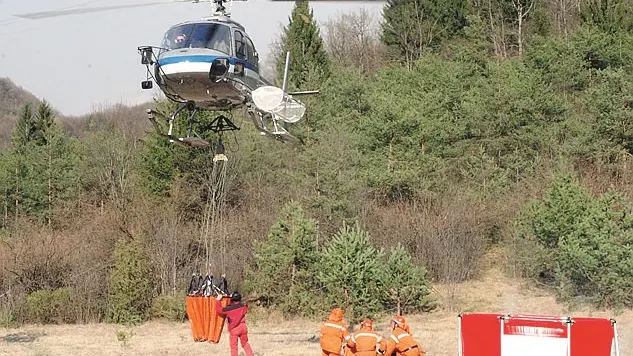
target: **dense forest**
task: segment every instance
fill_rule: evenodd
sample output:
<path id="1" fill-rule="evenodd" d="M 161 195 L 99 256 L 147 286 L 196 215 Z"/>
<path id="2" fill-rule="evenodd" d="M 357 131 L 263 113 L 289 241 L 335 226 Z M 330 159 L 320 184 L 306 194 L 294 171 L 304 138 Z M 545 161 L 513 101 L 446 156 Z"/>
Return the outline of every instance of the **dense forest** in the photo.
<path id="1" fill-rule="evenodd" d="M 289 128 L 303 143 L 280 142 L 263 137 L 237 112 L 235 118 L 242 130 L 223 135 L 228 161 L 221 166 L 212 160 L 217 136 L 206 132 L 212 148 L 196 149 L 175 146 L 153 132 L 140 108 L 97 113 L 83 119 L 61 120 L 45 101 L 10 109 L 18 118 L 0 153 L 0 324 L 100 322 L 139 322 L 152 318 L 183 319 L 185 291 L 192 272 L 227 274 L 231 288 L 245 291 L 250 302 L 291 316 L 322 317 L 335 303 L 347 308 L 352 319 L 394 312 L 423 312 L 435 306 L 429 295 L 434 283 L 456 283 L 476 277 L 488 249 L 504 249 L 503 258 L 496 260 L 511 276 L 532 278 L 551 289 L 562 301 L 581 301 L 601 307 L 626 308 L 633 306 L 633 210 L 631 204 L 633 135 L 633 1 L 622 0 L 388 0 L 380 19 L 362 10 L 333 18 L 320 29 L 306 0 L 297 2 L 279 39 L 273 43 L 273 67 L 279 81 L 286 49 L 291 51 L 289 90 L 320 89 L 320 95 L 300 98 L 308 105 L 306 117 Z M 162 112 L 173 110 L 175 104 L 159 99 L 153 105 Z"/>

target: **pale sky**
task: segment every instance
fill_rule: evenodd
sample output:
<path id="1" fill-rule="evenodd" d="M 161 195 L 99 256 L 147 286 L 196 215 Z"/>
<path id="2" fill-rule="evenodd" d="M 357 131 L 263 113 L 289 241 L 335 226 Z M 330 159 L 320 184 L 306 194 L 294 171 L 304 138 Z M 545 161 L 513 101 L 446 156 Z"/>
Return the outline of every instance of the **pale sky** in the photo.
<path id="1" fill-rule="evenodd" d="M 144 45 L 160 45 L 164 33 L 170 26 L 180 22 L 199 19 L 212 13 L 214 8 L 210 3 L 171 2 L 164 0 L 165 4 L 31 20 L 13 16 L 17 14 L 79 8 L 156 3 L 162 0 L 32 0 L 0 0 L 0 77 L 8 77 L 16 84 L 31 92 L 41 99 L 45 99 L 64 115 L 82 115 L 102 107 L 119 103 L 136 104 L 150 100 L 154 94 L 152 90 L 145 91 L 140 88 L 140 82 L 146 78 L 145 66 L 141 65 L 137 47 Z M 292 1 L 249 0 L 232 3 L 232 18 L 244 25 L 262 59 L 267 58 L 270 43 L 288 22 L 288 17 L 294 5 Z M 364 2 L 347 1 L 327 2 L 309 2 L 318 23 L 322 24 L 332 17 L 365 8 L 378 17 L 384 5 L 384 1 Z"/>

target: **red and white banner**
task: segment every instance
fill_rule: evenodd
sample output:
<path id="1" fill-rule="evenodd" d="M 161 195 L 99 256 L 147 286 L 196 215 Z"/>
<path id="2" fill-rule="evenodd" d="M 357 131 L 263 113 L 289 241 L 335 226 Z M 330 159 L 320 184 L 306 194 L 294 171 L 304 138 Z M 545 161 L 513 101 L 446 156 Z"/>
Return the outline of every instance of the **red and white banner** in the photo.
<path id="1" fill-rule="evenodd" d="M 538 355 L 543 356 L 568 356 L 569 342 L 570 342 L 568 328 L 570 325 L 567 318 L 531 318 L 528 316 L 500 318 L 503 329 L 501 336 L 501 355 L 528 356 Z"/>
<path id="2" fill-rule="evenodd" d="M 459 356 L 466 356 L 609 356 L 618 355 L 617 334 L 614 321 L 603 318 L 579 318 L 530 315 L 513 315 L 469 313 L 459 316 Z"/>

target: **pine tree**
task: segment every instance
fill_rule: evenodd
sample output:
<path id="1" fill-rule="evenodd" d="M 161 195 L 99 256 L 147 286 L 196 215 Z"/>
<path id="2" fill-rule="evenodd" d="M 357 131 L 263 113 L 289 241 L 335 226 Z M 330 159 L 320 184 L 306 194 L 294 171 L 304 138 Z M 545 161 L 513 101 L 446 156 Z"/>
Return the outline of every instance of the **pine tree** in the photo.
<path id="1" fill-rule="evenodd" d="M 361 229 L 358 223 L 352 227 L 344 225 L 332 239 L 323 253 L 319 277 L 327 292 L 328 296 L 332 298 L 331 305 L 343 305 L 352 323 L 356 323 L 365 318 L 371 318 L 376 316 L 382 308 L 381 295 L 383 289 L 381 284 L 383 252 L 378 250 L 370 243 L 369 234 Z"/>
<path id="2" fill-rule="evenodd" d="M 257 295 L 265 304 L 276 307 L 283 312 L 292 315 L 300 314 L 308 315 L 315 311 L 316 305 L 315 301 L 316 295 L 314 269 L 318 260 L 316 237 L 316 222 L 312 219 L 306 217 L 304 211 L 297 202 L 291 201 L 283 209 L 279 217 L 271 229 L 266 240 L 254 242 L 254 265 L 246 281 L 246 290 Z"/>
<path id="3" fill-rule="evenodd" d="M 318 89 L 330 74 L 330 62 L 317 24 L 313 17 L 313 11 L 309 9 L 309 2 L 305 0 L 295 1 L 295 6 L 289 19 L 289 24 L 284 29 L 282 36 L 282 53 L 278 53 L 277 64 L 278 79 L 280 83 L 283 79 L 285 65 L 286 53 L 290 50 L 290 60 L 287 91 Z M 306 88 L 309 84 L 311 88 Z"/>
<path id="4" fill-rule="evenodd" d="M 596 26 L 605 32 L 614 33 L 621 31 L 630 32 L 633 28 L 633 21 L 630 14 L 633 9 L 633 4 L 625 0 L 587 0 L 581 12 L 581 17 L 582 21 Z"/>
<path id="5" fill-rule="evenodd" d="M 139 241 L 122 238 L 117 243 L 115 251 L 115 265 L 108 278 L 108 320 L 114 323 L 133 324 L 141 322 L 147 319 L 151 304 L 152 289 L 150 277 L 150 262 L 143 244 Z"/>
<path id="6" fill-rule="evenodd" d="M 76 141 L 68 136 L 62 126 L 54 124 L 55 113 L 46 101 L 38 105 L 35 114 L 30 104 L 25 104 L 15 127 L 13 137 L 12 148 L 5 155 L 6 168 L 11 172 L 6 174 L 7 179 L 1 187 L 4 195 L 4 206 L 5 218 L 11 213 L 17 217 L 18 213 L 41 218 L 46 216 L 49 223 L 53 220 L 52 212 L 56 203 L 66 201 L 76 194 L 79 183 L 78 162 L 79 146 Z"/>
<path id="7" fill-rule="evenodd" d="M 47 138 L 48 132 L 54 125 L 55 114 L 53 110 L 47 102 L 45 101 L 39 104 L 35 113 L 34 114 L 30 103 L 24 105 L 19 118 L 16 123 L 16 127 L 14 133 L 13 142 L 16 147 L 25 147 L 29 142 L 33 142 L 38 145 L 45 145 L 47 142 Z"/>
<path id="8" fill-rule="evenodd" d="M 17 148 L 21 147 L 25 147 L 27 143 L 33 141 L 36 135 L 37 129 L 36 121 L 32 109 L 31 104 L 28 103 L 23 106 L 20 115 L 16 123 L 13 135 L 13 145 Z"/>
<path id="9" fill-rule="evenodd" d="M 386 292 L 384 302 L 386 307 L 391 310 L 395 310 L 397 314 L 408 313 L 414 311 L 419 310 L 428 305 L 430 301 L 427 297 L 430 292 L 430 287 L 426 269 L 424 267 L 414 265 L 411 257 L 404 247 L 399 245 L 392 248 L 385 265 L 383 280 L 384 289 Z"/>
<path id="10" fill-rule="evenodd" d="M 36 134 L 34 138 L 38 145 L 44 145 L 48 143 L 49 130 L 54 126 L 55 113 L 49 104 L 44 100 L 38 107 L 35 117 Z"/>
<path id="11" fill-rule="evenodd" d="M 27 169 L 25 167 L 28 161 L 24 155 L 29 152 L 27 145 L 34 140 L 37 131 L 35 119 L 32 109 L 31 104 L 27 103 L 22 108 L 20 116 L 16 122 L 12 140 L 12 150 L 6 154 L 3 160 L 7 163 L 6 166 L 8 168 L 7 179 L 3 188 L 4 194 L 5 219 L 11 210 L 16 220 L 20 211 L 25 209 L 22 206 L 25 199 L 23 197 L 25 188 L 28 184 L 25 179 Z"/>
<path id="12" fill-rule="evenodd" d="M 56 206 L 72 200 L 76 197 L 77 191 L 81 183 L 80 178 L 81 174 L 79 166 L 81 161 L 81 145 L 79 140 L 68 136 L 61 126 L 53 124 L 52 117 L 45 114 L 39 122 L 44 127 L 48 127 L 43 131 L 46 135 L 41 138 L 46 143 L 42 146 L 38 146 L 42 152 L 40 159 L 45 161 L 42 165 L 43 171 L 38 180 L 45 180 L 46 192 L 46 205 L 48 223 L 50 224 L 53 219 L 53 212 Z"/>

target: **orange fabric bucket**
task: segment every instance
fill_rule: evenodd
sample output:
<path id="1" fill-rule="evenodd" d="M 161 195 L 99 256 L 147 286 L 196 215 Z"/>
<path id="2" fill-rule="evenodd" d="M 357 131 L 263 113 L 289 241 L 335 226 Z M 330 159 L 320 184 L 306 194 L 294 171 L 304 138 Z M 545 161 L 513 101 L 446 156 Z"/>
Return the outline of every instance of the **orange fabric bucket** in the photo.
<path id="1" fill-rule="evenodd" d="M 216 311 L 216 303 L 218 303 L 215 297 L 193 296 L 186 296 L 186 309 L 189 320 L 191 324 L 192 336 L 194 341 L 208 341 L 217 344 L 220 340 L 226 317 L 218 315 Z M 230 303 L 230 297 L 224 297 L 220 302 L 223 308 Z"/>
<path id="2" fill-rule="evenodd" d="M 217 314 L 215 309 L 216 307 L 216 303 L 218 303 L 217 299 L 213 299 L 212 304 L 212 313 L 210 314 L 210 318 L 212 322 L 210 333 L 208 340 L 213 343 L 218 343 L 220 340 L 226 317 Z M 222 308 L 226 306 L 230 303 L 230 297 L 224 297 L 218 302 L 221 303 Z"/>

